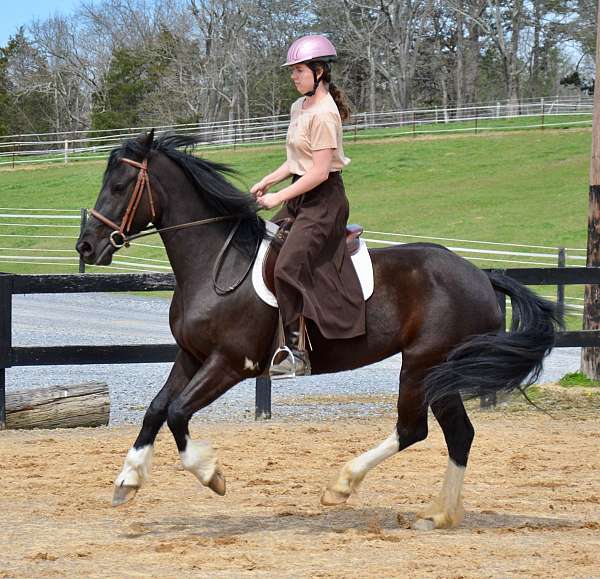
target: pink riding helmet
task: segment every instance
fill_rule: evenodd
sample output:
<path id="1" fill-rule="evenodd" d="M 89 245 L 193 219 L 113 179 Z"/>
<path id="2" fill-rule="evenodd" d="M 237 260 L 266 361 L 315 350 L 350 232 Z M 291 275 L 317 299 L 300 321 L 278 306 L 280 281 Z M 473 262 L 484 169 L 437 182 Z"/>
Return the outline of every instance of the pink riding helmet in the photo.
<path id="1" fill-rule="evenodd" d="M 330 62 L 335 60 L 337 56 L 336 50 L 332 43 L 325 37 L 321 35 L 307 35 L 296 40 L 290 47 L 287 54 L 286 62 L 282 65 L 283 67 L 316 60 L 321 60 L 326 62 Z"/>

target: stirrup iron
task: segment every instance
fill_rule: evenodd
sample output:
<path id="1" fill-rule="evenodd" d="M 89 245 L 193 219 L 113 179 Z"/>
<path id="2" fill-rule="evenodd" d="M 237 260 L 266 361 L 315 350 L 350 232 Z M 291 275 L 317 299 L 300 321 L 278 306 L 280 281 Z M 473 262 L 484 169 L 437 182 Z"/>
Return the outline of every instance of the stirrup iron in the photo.
<path id="1" fill-rule="evenodd" d="M 296 365 L 296 359 L 291 349 L 285 345 L 283 345 L 276 350 L 272 357 L 269 369 L 269 377 L 271 380 L 288 379 L 296 377 L 295 371 Z M 282 352 L 286 352 L 288 354 L 280 361 L 282 362 L 288 358 L 291 358 L 292 366 L 292 371 L 288 373 L 275 374 L 271 374 L 271 370 L 275 364 L 274 363 L 275 358 Z"/>

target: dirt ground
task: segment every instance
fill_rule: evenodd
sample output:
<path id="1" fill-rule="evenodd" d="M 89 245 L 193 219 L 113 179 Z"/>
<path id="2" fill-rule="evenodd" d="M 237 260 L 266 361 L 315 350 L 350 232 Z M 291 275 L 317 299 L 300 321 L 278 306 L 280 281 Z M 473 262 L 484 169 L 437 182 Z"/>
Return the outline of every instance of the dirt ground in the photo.
<path id="1" fill-rule="evenodd" d="M 388 413 L 368 419 L 341 419 L 330 422 L 297 421 L 207 425 L 194 421 L 193 436 L 210 439 L 216 446 L 228 480 L 227 496 L 220 498 L 198 484 L 191 474 L 180 470 L 175 445 L 167 430 L 158 439 L 151 480 L 134 502 L 114 510 L 110 505 L 112 482 L 138 429 L 129 427 L 43 431 L 7 431 L 0 433 L 0 510 L 3 522 L 0 534 L 0 577 L 114 577 L 147 576 L 176 577 L 346 577 L 350 576 L 439 577 L 600 577 L 600 396 L 583 394 L 576 400 L 571 392 L 566 403 L 552 405 L 553 418 L 520 405 L 489 412 L 470 412 L 477 432 L 464 490 L 467 515 L 460 529 L 425 532 L 408 528 L 417 511 L 430 500 L 440 486 L 447 459 L 442 433 L 432 419 L 429 439 L 389 459 L 367 476 L 360 493 L 345 507 L 324 508 L 318 503 L 321 489 L 348 459 L 380 442 L 394 427 L 394 414 Z"/>

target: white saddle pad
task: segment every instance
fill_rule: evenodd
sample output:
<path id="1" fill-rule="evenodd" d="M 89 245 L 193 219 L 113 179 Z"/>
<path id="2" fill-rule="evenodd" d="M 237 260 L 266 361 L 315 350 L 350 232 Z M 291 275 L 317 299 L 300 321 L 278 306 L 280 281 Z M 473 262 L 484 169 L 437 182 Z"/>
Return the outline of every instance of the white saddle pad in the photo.
<path id="1" fill-rule="evenodd" d="M 354 266 L 360 281 L 364 299 L 367 300 L 372 295 L 374 288 L 373 268 L 370 256 L 365 242 L 360 239 L 360 248 L 358 252 L 351 257 Z M 263 264 L 270 242 L 267 238 L 262 240 L 252 271 L 252 280 L 255 291 L 264 302 L 273 307 L 278 307 L 276 296 L 267 288 L 263 278 Z M 267 229 L 270 233 L 274 233 L 279 229 L 277 225 L 271 222 L 266 222 Z"/>

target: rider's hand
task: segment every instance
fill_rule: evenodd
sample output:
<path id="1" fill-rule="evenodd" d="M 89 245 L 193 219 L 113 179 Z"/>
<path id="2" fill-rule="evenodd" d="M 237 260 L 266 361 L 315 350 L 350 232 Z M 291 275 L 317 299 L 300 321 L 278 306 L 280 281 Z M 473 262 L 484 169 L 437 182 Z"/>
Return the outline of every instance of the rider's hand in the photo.
<path id="1" fill-rule="evenodd" d="M 277 193 L 273 193 L 271 194 L 257 196 L 257 201 L 260 206 L 265 209 L 271 209 L 279 205 L 282 201 Z"/>
<path id="2" fill-rule="evenodd" d="M 270 185 L 266 183 L 264 179 L 263 179 L 251 187 L 250 193 L 254 195 L 257 199 L 261 197 L 267 192 L 270 187 Z"/>

